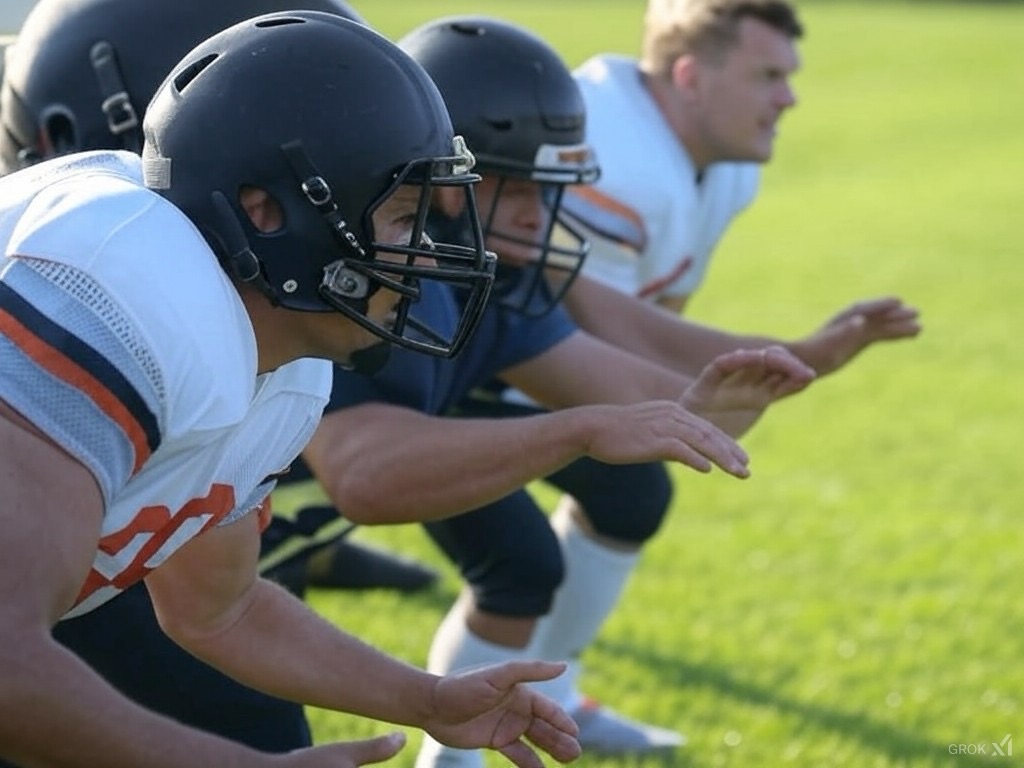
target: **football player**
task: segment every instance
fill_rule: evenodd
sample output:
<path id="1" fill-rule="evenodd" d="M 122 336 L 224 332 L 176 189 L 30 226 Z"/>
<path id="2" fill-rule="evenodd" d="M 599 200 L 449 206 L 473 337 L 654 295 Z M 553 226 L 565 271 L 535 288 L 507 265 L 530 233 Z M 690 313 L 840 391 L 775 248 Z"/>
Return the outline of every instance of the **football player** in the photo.
<path id="1" fill-rule="evenodd" d="M 453 745 L 495 747 L 516 765 L 541 768 L 534 746 L 563 761 L 578 756 L 575 727 L 565 713 L 523 684 L 559 673 L 557 663 L 511 664 L 442 679 L 399 663 L 325 623 L 285 590 L 255 576 L 262 502 L 317 425 L 335 362 L 352 369 L 379 364 L 384 342 L 441 357 L 453 355 L 471 334 L 488 291 L 494 266 L 480 239 L 469 247 L 425 239 L 426 207 L 436 184 L 461 191 L 472 210 L 472 158 L 453 132 L 443 100 L 423 70 L 398 48 L 364 26 L 320 11 L 260 15 L 216 34 L 189 52 L 162 83 L 144 117 L 142 156 L 126 151 L 93 151 L 49 160 L 0 180 L 0 475 L 3 479 L 0 644 L 0 754 L 17 764 L 77 766 L 284 765 L 361 765 L 390 758 L 403 744 L 399 734 L 271 756 L 188 727 L 140 708 L 118 694 L 49 636 L 54 623 L 90 610 L 144 578 L 163 628 L 189 651 L 241 680 L 283 697 L 420 728 Z M 428 284 L 456 283 L 464 310 L 444 329 L 409 323 L 409 311 Z M 722 459 L 733 449 L 724 438 L 707 449 Z"/>
<path id="2" fill-rule="evenodd" d="M 499 254 L 499 273 L 480 328 L 459 357 L 446 362 L 419 360 L 400 351 L 372 380 L 340 373 L 324 421 L 304 454 L 312 470 L 345 515 L 367 524 L 428 520 L 428 531 L 460 569 L 468 587 L 436 633 L 428 662 L 433 671 L 463 669 L 491 659 L 528 658 L 536 619 L 548 614 L 562 578 L 584 580 L 595 597 L 572 605 L 555 602 L 560 622 L 578 625 L 561 637 L 565 647 L 549 651 L 562 660 L 583 649 L 618 596 L 619 586 L 641 543 L 654 532 L 663 510 L 617 504 L 636 488 L 619 482 L 650 476 L 652 498 L 665 488 L 658 460 L 674 460 L 707 471 L 707 459 L 691 449 L 702 422 L 694 420 L 694 409 L 736 434 L 746 431 L 769 403 L 803 388 L 813 378 L 809 368 L 786 351 L 759 340 L 755 349 L 741 349 L 746 339 L 673 321 L 671 341 L 677 359 L 669 367 L 606 344 L 575 325 L 558 300 L 579 268 L 586 246 L 580 239 L 551 243 L 565 188 L 594 181 L 599 165 L 585 139 L 585 108 L 571 74 L 551 47 L 527 30 L 493 18 L 453 17 L 428 23 L 399 42 L 430 73 L 474 152 L 483 178 L 477 196 L 488 245 Z M 465 395 L 497 375 L 555 410 L 516 418 L 490 418 L 482 407 L 468 417 L 459 407 Z M 544 476 L 589 501 L 590 518 L 568 528 L 557 518 L 554 527 L 523 486 Z M 575 706 L 584 751 L 605 749 L 610 728 L 636 727 L 608 710 Z M 472 221 L 458 199 L 440 189 L 430 231 L 449 240 L 470 236 Z M 479 753 L 448 748 L 429 738 L 419 753 L 418 766 L 480 765 Z M 436 323 L 459 302 L 442 288 L 425 295 L 413 316 Z M 601 486 L 581 487 L 566 466 L 581 456 L 606 468 Z M 674 732 L 658 733 L 662 746 L 679 743 Z M 362 456 L 388 455 L 388 462 L 371 466 Z M 414 458 L 430 445 L 436 449 L 429 463 Z M 738 477 L 747 474 L 740 463 L 723 466 Z M 624 304 L 640 304 L 616 293 Z"/>

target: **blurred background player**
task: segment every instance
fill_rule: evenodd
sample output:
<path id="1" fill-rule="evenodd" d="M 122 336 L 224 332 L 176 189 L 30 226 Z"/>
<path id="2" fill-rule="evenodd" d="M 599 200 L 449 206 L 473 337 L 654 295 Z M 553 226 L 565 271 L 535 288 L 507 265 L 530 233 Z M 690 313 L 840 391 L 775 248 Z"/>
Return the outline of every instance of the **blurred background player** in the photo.
<path id="1" fill-rule="evenodd" d="M 640 60 L 606 53 L 589 59 L 574 72 L 586 106 L 588 138 L 600 162 L 603 174 L 593 184 L 571 188 L 563 206 L 573 229 L 586 237 L 592 247 L 583 267 L 584 279 L 575 281 L 565 300 L 574 318 L 597 337 L 652 358 L 672 354 L 660 335 L 649 330 L 659 321 L 640 311 L 638 322 L 608 311 L 609 291 L 623 292 L 667 310 L 664 322 L 671 323 L 706 276 L 711 255 L 734 217 L 751 203 L 757 191 L 761 165 L 771 158 L 780 117 L 797 102 L 790 80 L 800 65 L 796 46 L 804 31 L 793 4 L 781 0 L 648 0 Z M 822 376 L 835 370 L 874 342 L 912 338 L 920 331 L 917 311 L 894 297 L 859 301 L 837 313 L 814 334 L 786 345 Z M 602 615 L 600 587 L 570 580 L 563 586 L 554 609 L 537 629 L 531 651 L 546 659 L 569 650 L 564 638 L 579 635 L 581 648 L 590 628 L 598 626 Z M 644 480 L 637 467 L 637 476 L 618 485 L 623 509 L 666 509 L 672 495 L 667 476 L 659 484 Z M 590 499 L 563 496 L 554 515 L 571 553 L 587 518 Z M 623 552 L 593 560 L 610 605 L 636 562 Z M 641 748 L 651 730 L 609 727 L 609 738 Z M 579 485 L 606 489 L 605 469 L 592 461 L 576 468 L 590 476 Z M 571 691 L 572 670 L 553 684 L 562 703 L 571 708 L 582 696 Z M 521 398 L 506 391 L 502 396 L 514 411 Z M 562 601 L 575 606 L 557 619 Z"/>
<path id="2" fill-rule="evenodd" d="M 597 185 L 573 190 L 567 205 L 586 228 L 593 250 L 586 266 L 587 274 L 614 288 L 655 302 L 678 314 L 705 277 L 712 252 L 734 217 L 752 202 L 757 190 L 761 165 L 771 158 L 780 117 L 797 102 L 790 80 L 800 65 L 796 44 L 804 31 L 792 5 L 784 0 L 648 0 L 640 59 L 605 53 L 588 60 L 574 72 L 587 106 L 589 136 L 601 153 L 605 173 Z"/>

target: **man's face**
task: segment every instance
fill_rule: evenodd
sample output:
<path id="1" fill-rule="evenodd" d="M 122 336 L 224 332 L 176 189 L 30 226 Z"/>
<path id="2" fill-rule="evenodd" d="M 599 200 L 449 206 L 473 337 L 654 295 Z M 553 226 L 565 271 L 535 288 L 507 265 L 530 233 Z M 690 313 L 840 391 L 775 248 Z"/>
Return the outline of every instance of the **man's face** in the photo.
<path id="1" fill-rule="evenodd" d="M 374 240 L 382 244 L 409 245 L 416 220 L 420 192 L 419 188 L 399 187 L 373 214 Z M 395 312 L 400 296 L 383 286 L 370 299 L 366 315 L 374 322 L 390 329 L 393 325 Z M 376 259 L 382 262 L 402 263 L 405 259 L 401 255 L 384 252 L 377 252 Z M 381 341 L 378 337 L 364 330 L 369 345 Z M 428 260 L 418 258 L 417 263 Z"/>
<path id="2" fill-rule="evenodd" d="M 335 313 L 294 313 L 294 322 L 305 325 L 307 341 L 317 355 L 343 363 L 352 363 L 352 353 L 388 343 L 369 330 L 353 322 L 341 319 Z M 373 212 L 374 238 L 379 243 L 408 245 L 416 218 L 419 190 L 401 187 Z M 396 320 L 396 310 L 400 296 L 382 285 L 369 299 L 365 316 L 377 325 L 391 330 Z M 376 258 L 380 261 L 405 262 L 401 255 L 377 251 Z"/>
<path id="3" fill-rule="evenodd" d="M 701 166 L 718 161 L 740 161 L 767 162 L 772 155 L 777 123 L 782 113 L 797 102 L 789 80 L 800 64 L 794 42 L 791 38 L 760 20 L 748 17 L 740 20 L 738 42 L 722 56 L 714 60 L 698 57 L 695 62 L 697 76 L 694 93 L 694 109 L 699 145 L 696 159 Z"/>
<path id="4" fill-rule="evenodd" d="M 543 201 L 543 187 L 535 182 L 519 179 L 485 176 L 476 187 L 475 192 L 483 226 L 487 235 L 486 247 L 498 254 L 501 265 L 520 267 L 536 262 L 541 256 L 541 243 L 545 242 L 551 223 L 550 211 Z"/>

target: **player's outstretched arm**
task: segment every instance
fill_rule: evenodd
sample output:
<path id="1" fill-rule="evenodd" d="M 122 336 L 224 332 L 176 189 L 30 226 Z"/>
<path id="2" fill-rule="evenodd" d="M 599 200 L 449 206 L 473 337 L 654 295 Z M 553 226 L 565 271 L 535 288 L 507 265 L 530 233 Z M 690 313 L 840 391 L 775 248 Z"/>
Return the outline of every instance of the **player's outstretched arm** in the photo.
<path id="1" fill-rule="evenodd" d="M 192 540 L 146 578 L 157 615 L 168 634 L 195 655 L 246 685 L 282 698 L 386 722 L 426 729 L 452 746 L 498 749 L 522 768 L 542 768 L 537 749 L 564 763 L 579 755 L 575 723 L 561 708 L 528 687 L 527 683 L 549 679 L 563 672 L 564 665 L 550 662 L 515 662 L 465 674 L 438 677 L 386 655 L 325 621 L 299 600 L 273 583 L 254 577 L 259 538 L 257 515 L 251 514 L 235 523 L 213 529 Z"/>
<path id="2" fill-rule="evenodd" d="M 813 368 L 821 376 L 837 371 L 848 363 L 862 351 L 876 342 L 903 340 L 916 337 L 922 330 L 918 310 L 903 303 L 901 299 L 894 297 L 885 297 L 855 303 L 838 313 L 816 331 L 808 336 L 786 345 L 788 349 Z"/>
<path id="3" fill-rule="evenodd" d="M 682 402 L 689 409 L 714 423 L 737 439 L 748 431 L 772 403 L 803 390 L 815 377 L 815 371 L 780 345 L 753 350 L 740 350 L 722 355 L 713 360 L 683 395 Z"/>
<path id="4" fill-rule="evenodd" d="M 51 626 L 71 607 L 93 562 L 103 512 L 101 493 L 91 473 L 0 402 L 0 528 L 3 532 L 4 551 L 0 561 L 0 716 L 0 757 L 19 765 L 42 765 L 66 768 L 118 768 L 198 766 L 269 766 L 278 764 L 246 747 L 186 727 L 138 707 L 107 684 L 76 656 L 53 641 Z"/>
<path id="5" fill-rule="evenodd" d="M 834 372 L 848 363 L 862 351 L 877 342 L 915 338 L 922 330 L 917 309 L 907 305 L 898 297 L 886 297 L 856 302 L 838 313 L 813 333 L 796 341 L 788 342 L 776 337 L 733 333 L 692 322 L 581 276 L 570 291 L 566 301 L 574 317 L 584 329 L 612 344 L 646 359 L 693 377 L 697 376 L 701 368 L 720 354 L 739 349 L 752 349 L 781 344 L 814 369 L 821 376 Z"/>
<path id="6" fill-rule="evenodd" d="M 359 524 L 373 525 L 443 519 L 487 504 L 586 455 L 611 464 L 669 460 L 706 473 L 715 465 L 738 477 L 747 477 L 747 456 L 731 437 L 675 402 L 689 381 L 670 378 L 670 393 L 640 403 L 583 405 L 530 416 L 493 419 L 428 416 L 406 408 L 378 402 L 340 408 L 327 414 L 303 455 L 333 503 Z"/>

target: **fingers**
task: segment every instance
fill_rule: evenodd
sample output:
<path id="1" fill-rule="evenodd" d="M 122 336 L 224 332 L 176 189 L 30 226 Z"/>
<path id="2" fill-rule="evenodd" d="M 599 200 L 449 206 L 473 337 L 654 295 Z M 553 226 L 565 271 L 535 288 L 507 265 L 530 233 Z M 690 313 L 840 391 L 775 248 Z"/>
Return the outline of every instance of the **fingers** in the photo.
<path id="1" fill-rule="evenodd" d="M 674 461 L 702 473 L 710 472 L 715 465 L 740 479 L 749 476 L 747 454 L 710 414 L 716 411 L 716 398 L 721 375 L 706 368 L 697 382 L 687 388 L 678 401 L 661 400 L 649 401 L 623 406 L 610 406 L 599 409 L 602 416 L 586 446 L 587 455 L 605 463 L 616 464 L 639 463 L 653 461 Z"/>
<path id="2" fill-rule="evenodd" d="M 497 750 L 517 768 L 544 768 L 544 764 L 534 750 L 521 741 L 516 741 Z M 550 755 L 561 764 L 573 762 L 581 755 L 582 751 L 577 742 L 573 741 L 574 749 L 559 752 L 549 751 Z"/>
<path id="3" fill-rule="evenodd" d="M 710 471 L 712 463 L 729 474 L 742 479 L 749 477 L 749 456 L 730 436 L 713 424 L 694 414 L 688 414 L 695 419 L 699 419 L 702 425 L 697 428 L 697 438 L 688 438 L 680 443 L 682 451 L 675 459 L 703 472 Z"/>
<path id="4" fill-rule="evenodd" d="M 885 339 L 915 336 L 920 332 L 919 312 L 916 308 L 906 305 L 897 297 L 886 297 L 878 299 L 859 302 L 846 309 L 835 318 L 838 325 L 850 323 L 872 333 L 875 338 Z"/>
<path id="5" fill-rule="evenodd" d="M 369 739 L 328 745 L 318 748 L 292 753 L 301 757 L 330 754 L 330 763 L 319 759 L 315 763 L 303 760 L 300 765 L 348 765 L 359 766 L 381 763 L 391 759 L 402 749 L 406 741 L 405 735 L 399 731 L 386 735 Z"/>
<path id="6" fill-rule="evenodd" d="M 529 747 L 520 740 L 518 740 L 498 749 L 501 754 L 513 764 L 519 768 L 544 768 L 544 764 L 534 750 Z"/>
<path id="7" fill-rule="evenodd" d="M 539 718 L 535 718 L 526 732 L 526 737 L 529 741 L 561 763 L 571 762 L 580 756 L 582 750 L 578 740 L 578 728 L 574 727 L 572 734 L 566 732 L 562 729 L 553 727 L 549 721 Z"/>
<path id="8" fill-rule="evenodd" d="M 481 672 L 486 675 L 489 684 L 498 691 L 508 691 L 518 684 L 544 681 L 552 679 L 563 673 L 567 665 L 563 662 L 527 661 L 511 661 L 485 668 Z M 559 706 L 551 699 L 529 688 L 523 688 L 530 698 L 530 708 L 534 717 L 548 724 L 550 728 L 574 737 L 578 732 L 578 727 L 574 720 Z"/>
<path id="9" fill-rule="evenodd" d="M 544 764 L 528 741 L 560 762 L 568 762 L 576 759 L 581 751 L 577 738 L 579 729 L 575 721 L 551 699 L 528 687 L 526 683 L 549 680 L 564 672 L 567 664 L 542 661 L 512 661 L 479 670 L 498 693 L 511 692 L 510 697 L 504 700 L 509 709 L 496 730 L 492 744 L 510 761 L 521 768 L 543 768 Z"/>
<path id="10" fill-rule="evenodd" d="M 915 310 L 902 309 L 877 315 L 866 314 L 852 316 L 836 327 L 841 334 L 861 337 L 863 344 L 883 340 L 895 340 L 914 337 L 918 335 L 922 328 L 917 318 L 918 314 Z"/>
<path id="11" fill-rule="evenodd" d="M 516 765 L 524 768 L 543 765 L 537 754 L 538 749 L 561 763 L 568 763 L 577 759 L 582 754 L 582 749 L 577 739 L 578 729 L 573 721 L 573 733 L 567 733 L 564 729 L 553 726 L 550 721 L 538 716 L 533 718 L 524 735 L 525 740 L 536 746 L 536 750 L 520 738 L 498 747 L 497 750 Z M 561 711 L 554 703 L 550 702 L 552 706 Z"/>
<path id="12" fill-rule="evenodd" d="M 352 757 L 357 765 L 366 765 L 384 762 L 392 758 L 405 746 L 406 736 L 400 732 L 395 732 L 388 735 L 351 743 Z"/>
<path id="13" fill-rule="evenodd" d="M 799 383 L 804 386 L 809 383 L 817 376 L 813 368 L 805 363 L 788 350 L 780 346 L 772 346 L 763 350 L 764 375 L 769 376 L 784 377 L 794 383 Z"/>
<path id="14" fill-rule="evenodd" d="M 482 670 L 487 676 L 491 685 L 505 691 L 520 682 L 539 682 L 554 679 L 564 672 L 567 666 L 565 662 L 555 662 L 536 660 L 526 660 L 522 661 L 511 661 L 492 666 Z"/>
<path id="15" fill-rule="evenodd" d="M 750 383 L 763 379 L 768 380 L 779 376 L 791 379 L 796 382 L 802 382 L 804 386 L 816 377 L 815 370 L 783 347 L 775 345 L 759 349 L 734 351 L 720 356 L 713 361 L 712 365 L 719 377 L 719 383 L 723 383 L 726 377 L 743 374 L 746 381 Z"/>

